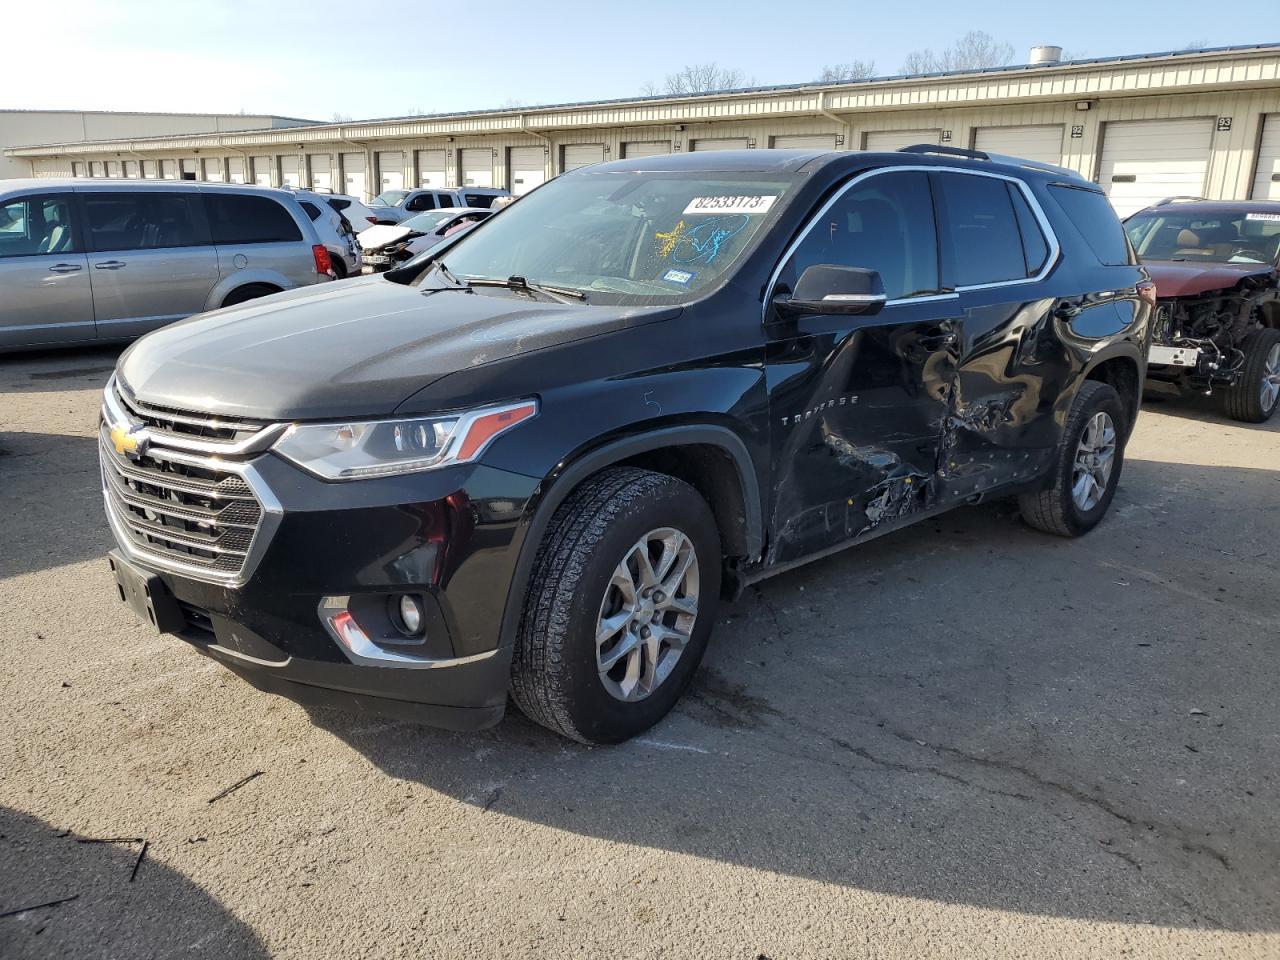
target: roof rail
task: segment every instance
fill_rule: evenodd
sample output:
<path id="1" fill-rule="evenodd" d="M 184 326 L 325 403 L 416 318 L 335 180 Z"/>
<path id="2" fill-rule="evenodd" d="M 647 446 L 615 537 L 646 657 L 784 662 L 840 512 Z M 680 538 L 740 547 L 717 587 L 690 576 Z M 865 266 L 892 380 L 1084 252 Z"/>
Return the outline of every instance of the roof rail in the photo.
<path id="1" fill-rule="evenodd" d="M 1182 195 L 1177 195 L 1164 198 L 1151 205 L 1153 207 L 1158 207 L 1172 203 L 1183 202 L 1194 202 L 1203 201 L 1208 199 L 1200 196 Z"/>
<path id="2" fill-rule="evenodd" d="M 1034 169 L 1078 180 L 1086 180 L 1079 172 L 1062 166 L 1009 155 L 930 144 L 919 144 L 901 148 L 899 152 L 952 156 L 1003 163 Z"/>
<path id="3" fill-rule="evenodd" d="M 934 144 L 916 144 L 900 148 L 898 152 L 921 154 L 933 154 L 962 157 L 971 159 L 986 160 L 990 159 L 989 154 L 979 151 Z"/>

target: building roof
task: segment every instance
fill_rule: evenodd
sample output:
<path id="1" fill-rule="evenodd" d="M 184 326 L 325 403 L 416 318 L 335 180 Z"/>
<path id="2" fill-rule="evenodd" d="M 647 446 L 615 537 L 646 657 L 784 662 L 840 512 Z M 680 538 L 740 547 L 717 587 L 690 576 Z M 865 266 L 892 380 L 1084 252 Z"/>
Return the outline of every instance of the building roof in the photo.
<path id="1" fill-rule="evenodd" d="M 951 108 L 997 102 L 1087 99 L 1280 86 L 1280 43 L 1259 43 L 1192 50 L 1134 54 L 948 72 L 748 87 L 673 96 L 646 96 L 521 107 L 496 108 L 208 134 L 172 135 L 7 148 L 6 155 L 27 157 L 108 152 L 114 150 L 173 150 L 294 144 L 370 138 L 399 139 L 500 133 L 537 135 L 539 130 L 561 131 L 606 125 L 683 124 L 843 112 L 922 108 Z"/>

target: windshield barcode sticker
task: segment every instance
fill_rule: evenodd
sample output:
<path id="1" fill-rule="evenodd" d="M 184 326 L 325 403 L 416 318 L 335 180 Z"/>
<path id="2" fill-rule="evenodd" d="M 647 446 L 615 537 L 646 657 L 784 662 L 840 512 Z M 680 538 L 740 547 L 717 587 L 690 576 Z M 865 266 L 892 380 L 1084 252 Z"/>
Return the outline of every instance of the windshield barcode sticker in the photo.
<path id="1" fill-rule="evenodd" d="M 1274 213 L 1246 213 L 1246 220 L 1255 221 L 1262 221 L 1275 222 L 1280 221 L 1280 214 Z"/>
<path id="2" fill-rule="evenodd" d="M 770 209 L 777 197 L 773 195 L 748 195 L 744 196 L 722 196 L 694 197 L 683 211 L 684 215 L 710 214 L 763 214 Z"/>

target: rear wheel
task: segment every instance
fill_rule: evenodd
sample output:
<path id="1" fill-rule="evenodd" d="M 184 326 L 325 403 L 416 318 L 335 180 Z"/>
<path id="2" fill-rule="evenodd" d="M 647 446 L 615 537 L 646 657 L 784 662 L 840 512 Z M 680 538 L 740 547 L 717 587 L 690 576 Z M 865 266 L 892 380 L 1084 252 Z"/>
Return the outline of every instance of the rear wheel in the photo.
<path id="1" fill-rule="evenodd" d="M 1269 420 L 1280 406 L 1280 329 L 1262 328 L 1249 335 L 1243 346 L 1245 360 L 1239 381 L 1224 393 L 1223 404 L 1228 417 L 1242 422 L 1261 423 Z"/>
<path id="2" fill-rule="evenodd" d="M 714 519 L 704 498 L 688 484 L 669 476 L 634 468 L 613 468 L 590 478 L 557 509 L 535 562 L 513 658 L 511 692 L 516 705 L 531 719 L 565 736 L 585 743 L 616 743 L 640 733 L 664 717 L 682 693 L 701 660 L 714 619 L 720 585 L 720 545 Z"/>
<path id="3" fill-rule="evenodd" d="M 1088 532 L 1102 520 L 1113 498 L 1123 465 L 1124 444 L 1128 429 L 1124 406 L 1118 394 L 1110 385 L 1097 381 L 1085 381 L 1076 396 L 1055 456 L 1051 484 L 1045 490 L 1021 495 L 1019 503 L 1024 520 L 1036 529 L 1066 537 L 1076 537 Z"/>
<path id="4" fill-rule="evenodd" d="M 238 288 L 229 293 L 222 303 L 223 307 L 231 306 L 274 293 L 279 292 L 279 288 L 264 284 L 249 284 Z"/>

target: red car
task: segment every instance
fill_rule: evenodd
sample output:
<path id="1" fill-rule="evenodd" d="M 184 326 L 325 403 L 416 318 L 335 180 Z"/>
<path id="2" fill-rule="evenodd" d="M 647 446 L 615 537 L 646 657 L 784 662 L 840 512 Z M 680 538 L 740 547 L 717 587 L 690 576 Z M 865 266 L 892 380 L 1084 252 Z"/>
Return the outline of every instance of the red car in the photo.
<path id="1" fill-rule="evenodd" d="M 1256 424 L 1270 419 L 1280 404 L 1280 201 L 1211 201 L 1195 198 L 1170 198 L 1131 216 L 1124 225 L 1131 242 L 1157 286 L 1158 306 L 1149 358 L 1148 380 L 1175 386 L 1185 392 L 1218 393 L 1230 418 Z"/>

